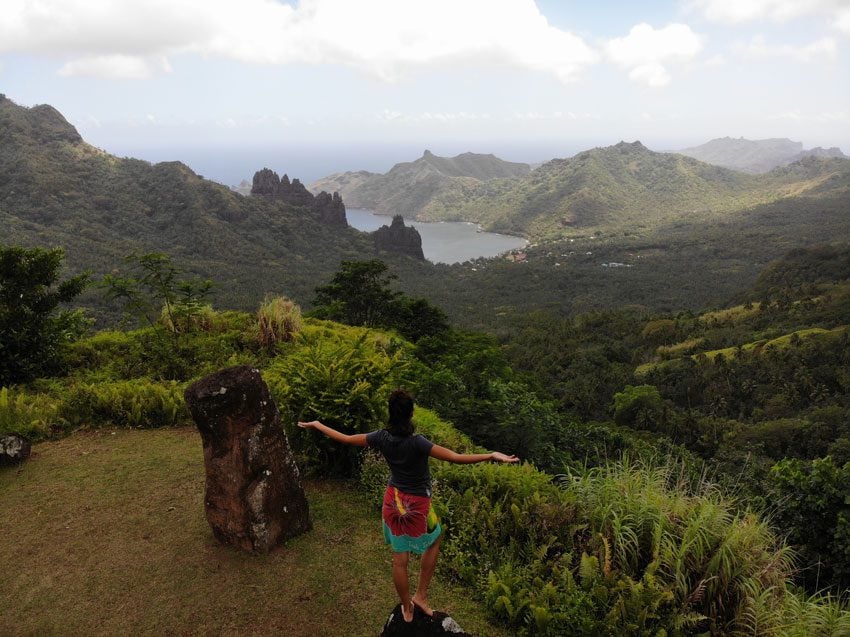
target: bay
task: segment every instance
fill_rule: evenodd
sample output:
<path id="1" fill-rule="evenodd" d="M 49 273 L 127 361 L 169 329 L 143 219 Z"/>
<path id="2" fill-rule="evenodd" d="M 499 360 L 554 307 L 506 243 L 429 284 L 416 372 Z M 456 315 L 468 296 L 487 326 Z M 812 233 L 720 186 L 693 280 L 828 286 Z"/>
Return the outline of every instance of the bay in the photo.
<path id="1" fill-rule="evenodd" d="M 422 238 L 423 252 L 426 259 L 432 262 L 449 264 L 462 262 L 479 257 L 494 257 L 509 251 L 525 247 L 527 242 L 524 238 L 508 235 L 479 231 L 477 224 L 469 222 L 424 222 L 405 219 L 405 225 L 417 228 Z M 373 210 L 350 208 L 345 211 L 349 225 L 361 231 L 371 232 L 391 223 L 392 216 L 376 215 Z"/>

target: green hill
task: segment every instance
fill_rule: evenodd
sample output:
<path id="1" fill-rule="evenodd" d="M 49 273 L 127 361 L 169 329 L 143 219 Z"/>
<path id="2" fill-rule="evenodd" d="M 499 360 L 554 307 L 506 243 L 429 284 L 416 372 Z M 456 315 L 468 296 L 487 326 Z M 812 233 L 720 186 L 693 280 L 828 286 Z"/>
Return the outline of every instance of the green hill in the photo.
<path id="1" fill-rule="evenodd" d="M 362 171 L 332 175 L 310 185 L 311 190 L 339 191 L 348 204 L 353 207 L 369 208 L 384 214 L 401 214 L 409 218 L 432 219 L 433 201 L 439 201 L 439 208 L 455 203 L 459 206 L 479 183 L 497 179 L 507 179 L 525 176 L 531 170 L 527 164 L 504 161 L 490 154 L 463 153 L 452 158 L 440 157 L 426 150 L 420 158 L 414 161 L 396 164 L 390 171 L 382 175 Z"/>
<path id="2" fill-rule="evenodd" d="M 326 225 L 312 209 L 260 198 L 244 197 L 219 184 L 202 178 L 180 162 L 154 163 L 112 156 L 82 141 L 75 129 L 54 109 L 48 106 L 22 107 L 0 95 L 0 217 L 4 243 L 64 247 L 69 268 L 74 271 L 90 269 L 97 273 L 109 272 L 120 265 L 123 257 L 131 251 L 165 251 L 192 273 L 219 281 L 215 299 L 231 307 L 252 308 L 267 291 L 280 290 L 300 298 L 309 298 L 314 287 L 330 277 L 342 259 L 373 258 L 376 249 L 366 235 L 350 228 Z"/>

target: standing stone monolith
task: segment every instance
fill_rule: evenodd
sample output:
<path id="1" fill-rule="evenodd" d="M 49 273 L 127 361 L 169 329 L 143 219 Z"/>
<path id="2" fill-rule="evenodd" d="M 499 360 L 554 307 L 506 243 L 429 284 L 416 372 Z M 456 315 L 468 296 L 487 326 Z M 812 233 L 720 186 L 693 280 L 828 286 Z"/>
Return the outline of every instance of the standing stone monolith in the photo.
<path id="1" fill-rule="evenodd" d="M 207 519 L 217 540 L 248 551 L 267 552 L 278 544 L 311 529 L 308 505 L 295 461 L 281 424 L 279 412 L 258 370 L 248 366 L 238 366 L 221 370 L 190 385 L 185 392 L 185 399 L 202 438 L 206 471 L 205 511 Z"/>

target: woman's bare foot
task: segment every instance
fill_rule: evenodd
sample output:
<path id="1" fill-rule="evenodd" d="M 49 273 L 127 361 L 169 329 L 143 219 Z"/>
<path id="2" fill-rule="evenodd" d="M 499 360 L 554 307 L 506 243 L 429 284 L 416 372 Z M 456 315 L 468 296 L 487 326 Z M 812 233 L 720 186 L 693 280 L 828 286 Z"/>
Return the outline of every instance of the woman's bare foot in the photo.
<path id="1" fill-rule="evenodd" d="M 419 608 L 420 610 L 428 616 L 433 616 L 433 611 L 426 600 L 420 599 L 415 594 L 412 600 L 412 604 Z"/>
<path id="2" fill-rule="evenodd" d="M 412 600 L 407 606 L 403 603 L 401 604 L 401 608 L 403 619 L 406 623 L 411 623 L 414 618 L 414 606 Z"/>

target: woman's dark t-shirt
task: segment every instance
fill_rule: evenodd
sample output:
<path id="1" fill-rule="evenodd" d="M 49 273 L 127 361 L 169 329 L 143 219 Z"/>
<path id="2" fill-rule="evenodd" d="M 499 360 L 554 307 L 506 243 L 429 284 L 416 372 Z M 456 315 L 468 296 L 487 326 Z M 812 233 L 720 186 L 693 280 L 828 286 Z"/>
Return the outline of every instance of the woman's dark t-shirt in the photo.
<path id="1" fill-rule="evenodd" d="M 385 429 L 369 433 L 366 437 L 367 446 L 380 452 L 384 457 L 389 465 L 391 472 L 390 485 L 404 492 L 427 497 L 431 497 L 431 479 L 428 467 L 428 460 L 432 447 L 435 445 L 422 435 L 396 436 Z"/>

